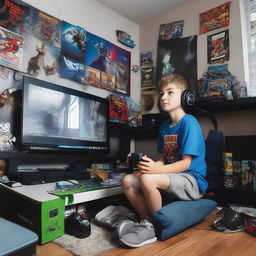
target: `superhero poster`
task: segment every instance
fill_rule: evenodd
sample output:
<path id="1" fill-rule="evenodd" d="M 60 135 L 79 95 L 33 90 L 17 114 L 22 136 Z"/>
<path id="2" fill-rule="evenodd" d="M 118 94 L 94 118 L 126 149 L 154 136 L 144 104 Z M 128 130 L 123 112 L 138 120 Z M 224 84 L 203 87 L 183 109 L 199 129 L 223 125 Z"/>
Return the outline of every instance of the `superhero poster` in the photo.
<path id="1" fill-rule="evenodd" d="M 117 95 L 110 95 L 109 98 L 109 118 L 110 122 L 119 123 L 128 123 L 128 108 L 127 103 L 124 97 L 125 96 Z"/>
<path id="2" fill-rule="evenodd" d="M 130 83 L 130 69 L 131 53 L 117 46 L 106 40 L 91 33 L 87 32 L 87 39 L 85 65 L 92 67 L 101 71 L 115 76 L 116 84 L 113 90 L 124 94 L 129 95 Z"/>
<path id="3" fill-rule="evenodd" d="M 28 19 L 30 14 L 30 6 L 23 2 L 16 0 L 17 1 L 5 0 L 0 0 L 0 26 L 17 33 L 20 34 L 24 34 L 22 33 L 26 32 L 27 22 Z"/>
<path id="4" fill-rule="evenodd" d="M 64 21 L 62 21 L 61 24 L 61 45 L 62 55 L 63 55 L 79 62 L 85 64 L 86 48 L 86 40 L 87 35 L 86 30 L 78 26 L 75 26 L 71 24 Z"/>
<path id="5" fill-rule="evenodd" d="M 176 21 L 171 23 L 163 24 L 160 25 L 159 34 L 159 40 L 166 40 L 178 38 L 182 37 L 183 34 L 184 20 L 179 20 L 181 21 Z"/>
<path id="6" fill-rule="evenodd" d="M 22 66 L 23 48 L 24 42 L 24 38 L 21 36 L 17 34 L 5 29 L 1 27 L 0 28 L 0 65 L 2 65 L 20 71 Z"/>
<path id="7" fill-rule="evenodd" d="M 207 38 L 208 54 L 208 64 L 220 64 L 228 60 L 229 60 L 229 30 L 226 30 L 212 35 L 209 35 Z"/>
<path id="8" fill-rule="evenodd" d="M 40 39 L 41 40 L 46 43 L 54 46 L 60 48 L 60 40 L 61 26 L 61 22 L 60 20 L 41 11 L 34 9 L 33 10 L 33 19 L 32 17 L 33 23 L 33 27 L 32 31 L 33 35 Z"/>
<path id="9" fill-rule="evenodd" d="M 201 13 L 199 18 L 200 20 L 200 26 L 199 33 L 202 34 L 206 33 L 212 30 L 217 29 L 221 27 L 229 26 L 230 14 L 230 6 L 231 2 L 227 2 L 223 4 L 209 10 L 203 13 Z"/>
<path id="10" fill-rule="evenodd" d="M 60 68 L 60 76 L 74 81 L 77 82 L 82 83 L 83 79 L 84 81 L 85 73 L 85 66 L 81 63 L 71 59 L 67 57 L 62 55 L 61 57 Z"/>
<path id="11" fill-rule="evenodd" d="M 93 68 L 89 67 L 86 66 L 85 71 L 85 76 L 82 82 L 87 85 L 89 85 L 99 88 L 101 88 L 101 71 L 98 70 Z"/>
<path id="12" fill-rule="evenodd" d="M 167 40 L 162 40 L 158 42 L 158 54 L 156 72 L 156 82 L 163 77 L 169 75 L 173 73 L 179 74 L 185 77 L 188 81 L 191 90 L 192 89 L 197 90 L 197 87 L 194 86 L 197 85 L 197 36 L 196 35 L 192 36 L 175 39 Z"/>

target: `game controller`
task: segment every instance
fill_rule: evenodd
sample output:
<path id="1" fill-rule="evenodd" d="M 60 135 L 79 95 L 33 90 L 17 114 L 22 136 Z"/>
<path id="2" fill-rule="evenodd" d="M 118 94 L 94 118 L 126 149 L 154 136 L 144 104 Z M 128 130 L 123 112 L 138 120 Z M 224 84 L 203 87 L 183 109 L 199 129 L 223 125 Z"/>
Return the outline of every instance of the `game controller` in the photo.
<path id="1" fill-rule="evenodd" d="M 130 155 L 128 159 L 129 171 L 129 172 L 133 172 L 134 170 L 134 168 L 136 168 L 138 163 L 141 161 L 142 161 L 142 157 L 145 156 L 144 154 L 140 152 L 141 153 L 136 153 L 132 152 L 131 154 L 130 152 Z"/>

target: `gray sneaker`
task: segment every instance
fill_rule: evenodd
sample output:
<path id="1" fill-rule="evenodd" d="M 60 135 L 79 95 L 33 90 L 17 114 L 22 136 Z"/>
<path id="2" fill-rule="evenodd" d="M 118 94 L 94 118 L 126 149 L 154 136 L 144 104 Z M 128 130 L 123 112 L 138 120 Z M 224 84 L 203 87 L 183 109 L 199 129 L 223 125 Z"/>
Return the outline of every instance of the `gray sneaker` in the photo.
<path id="1" fill-rule="evenodd" d="M 137 224 L 133 230 L 128 233 L 124 234 L 120 239 L 121 242 L 126 245 L 130 247 L 138 247 L 151 243 L 155 242 L 157 239 L 156 237 L 154 228 L 152 224 L 146 220 L 142 220 L 140 224 Z"/>
<path id="2" fill-rule="evenodd" d="M 117 234 L 119 239 L 125 234 L 132 232 L 137 227 L 138 223 L 135 222 L 130 220 L 125 220 L 120 223 L 119 224 L 117 228 Z"/>

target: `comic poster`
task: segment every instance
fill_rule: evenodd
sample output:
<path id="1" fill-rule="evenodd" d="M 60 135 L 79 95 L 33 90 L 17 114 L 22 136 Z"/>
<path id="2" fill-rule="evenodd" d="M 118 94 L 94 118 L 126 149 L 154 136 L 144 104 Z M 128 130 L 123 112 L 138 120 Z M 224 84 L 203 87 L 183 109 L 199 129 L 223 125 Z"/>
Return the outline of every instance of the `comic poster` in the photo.
<path id="1" fill-rule="evenodd" d="M 82 82 L 87 85 L 90 85 L 96 87 L 101 88 L 101 71 L 98 70 L 91 67 L 86 66 L 85 71 L 85 76 Z"/>
<path id="2" fill-rule="evenodd" d="M 127 123 L 128 121 L 128 108 L 127 103 L 124 97 L 125 96 L 117 95 L 110 95 L 109 98 L 109 118 L 110 122 L 119 123 Z"/>
<path id="3" fill-rule="evenodd" d="M 219 64 L 224 62 L 225 61 L 229 60 L 229 30 L 225 30 L 215 34 L 207 36 L 208 56 L 208 64 Z"/>
<path id="4" fill-rule="evenodd" d="M 105 72 L 101 72 L 101 88 L 112 91 L 114 91 L 115 87 L 115 76 Z"/>
<path id="5" fill-rule="evenodd" d="M 154 67 L 148 67 L 146 68 L 142 68 L 141 71 L 141 87 L 149 87 L 154 85 Z"/>
<path id="6" fill-rule="evenodd" d="M 45 78 L 49 76 L 53 77 L 58 77 L 59 65 L 60 52 L 60 48 L 47 44 L 39 39 L 32 35 L 28 34 L 25 39 L 25 47 L 23 59 L 23 72 L 25 72 L 32 76 L 38 77 Z"/>
<path id="7" fill-rule="evenodd" d="M 131 53 L 128 51 L 121 48 L 102 38 L 91 33 L 87 32 L 86 58 L 85 65 L 92 67 L 101 71 L 115 76 L 116 83 L 116 87 L 114 87 L 114 91 L 129 95 L 130 83 L 130 71 Z"/>
<path id="8" fill-rule="evenodd" d="M 17 34 L 5 29 L 1 27 L 0 28 L 0 64 L 10 68 L 12 68 L 17 70 L 21 70 L 22 62 L 23 51 L 24 39 L 23 37 Z"/>
<path id="9" fill-rule="evenodd" d="M 30 13 L 30 6 L 25 3 L 21 1 L 15 0 L 17 1 L 5 0 L 0 0 L 0 26 L 19 34 L 23 34 L 26 30 L 27 25 L 27 19 Z"/>
<path id="10" fill-rule="evenodd" d="M 62 55 L 63 55 L 79 62 L 84 63 L 85 63 L 86 42 L 87 40 L 86 30 L 78 26 L 75 26 L 71 24 L 64 21 L 62 21 L 61 24 L 61 43 Z"/>
<path id="11" fill-rule="evenodd" d="M 143 67 L 148 67 L 153 66 L 153 61 L 152 52 L 150 51 L 142 51 L 140 54 L 140 66 Z"/>
<path id="12" fill-rule="evenodd" d="M 34 10 L 33 13 L 33 31 L 32 31 L 35 36 L 44 42 L 48 44 L 50 44 L 56 47 L 60 48 L 60 41 L 61 25 L 61 21 L 58 19 L 43 12 L 38 10 Z"/>
<path id="13" fill-rule="evenodd" d="M 195 35 L 193 36 L 168 40 L 162 40 L 158 42 L 158 54 L 156 72 L 156 82 L 163 77 L 170 74 L 175 73 L 179 74 L 185 77 L 188 81 L 191 89 L 197 90 L 198 89 L 193 87 L 197 84 L 197 36 Z"/>
<path id="14" fill-rule="evenodd" d="M 170 23 L 160 25 L 159 34 L 159 40 L 166 40 L 178 38 L 182 37 L 183 34 L 184 20 L 181 20 Z"/>
<path id="15" fill-rule="evenodd" d="M 84 81 L 85 73 L 85 67 L 83 64 L 72 59 L 62 55 L 61 57 L 60 68 L 60 76 L 74 81 L 77 82 L 82 83 L 83 79 Z"/>
<path id="16" fill-rule="evenodd" d="M 143 89 L 142 90 L 142 110 L 144 111 L 148 111 L 152 110 L 153 106 L 154 108 L 155 99 L 154 101 L 157 91 L 157 89 L 155 88 L 145 88 Z"/>
<path id="17" fill-rule="evenodd" d="M 201 13 L 199 17 L 200 21 L 200 26 L 199 33 L 202 34 L 206 33 L 212 30 L 217 29 L 221 27 L 229 26 L 230 14 L 230 3 L 232 2 L 227 2 L 223 4 L 209 10 L 203 13 Z"/>

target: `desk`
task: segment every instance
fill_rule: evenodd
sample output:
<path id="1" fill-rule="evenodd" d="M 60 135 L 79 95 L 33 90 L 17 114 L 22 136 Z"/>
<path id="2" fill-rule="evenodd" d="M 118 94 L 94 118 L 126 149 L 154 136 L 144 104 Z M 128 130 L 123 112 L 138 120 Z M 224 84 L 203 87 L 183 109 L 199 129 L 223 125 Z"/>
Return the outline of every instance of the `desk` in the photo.
<path id="1" fill-rule="evenodd" d="M 39 243 L 43 244 L 52 240 L 64 234 L 64 220 L 65 206 L 75 204 L 82 203 L 115 195 L 123 193 L 120 186 L 119 186 L 83 192 L 75 194 L 68 198 L 62 198 L 48 193 L 55 185 L 55 183 L 51 183 L 36 185 L 23 185 L 22 187 L 12 188 L 0 183 L 0 193 L 1 195 L 0 200 L 3 205 L 3 209 L 8 218 L 36 232 L 39 237 Z"/>

